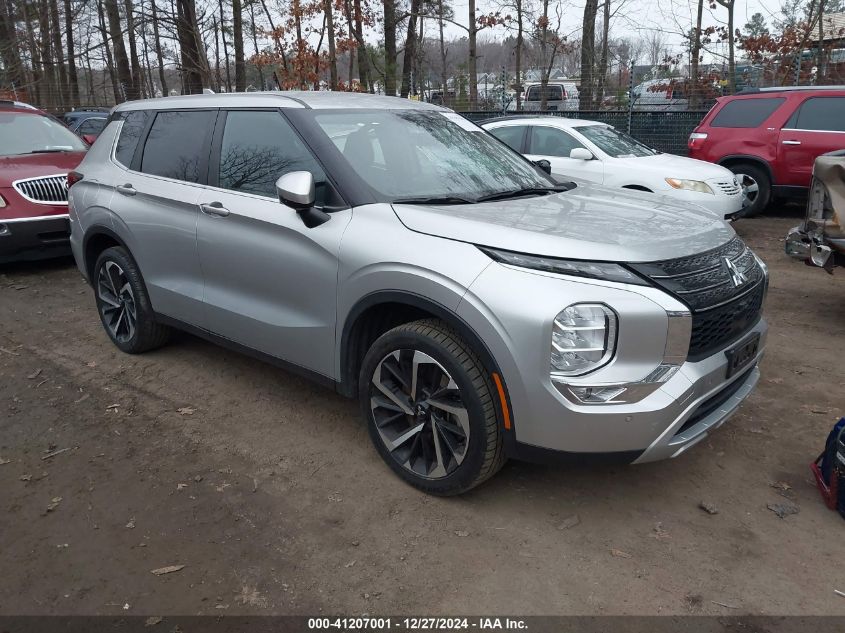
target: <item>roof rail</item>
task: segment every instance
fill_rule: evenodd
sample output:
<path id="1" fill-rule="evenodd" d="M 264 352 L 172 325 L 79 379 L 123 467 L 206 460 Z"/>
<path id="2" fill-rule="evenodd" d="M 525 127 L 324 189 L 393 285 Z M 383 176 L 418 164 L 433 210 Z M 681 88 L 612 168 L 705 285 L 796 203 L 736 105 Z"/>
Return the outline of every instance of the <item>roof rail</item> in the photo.
<path id="1" fill-rule="evenodd" d="M 784 86 L 764 87 L 760 88 L 754 87 L 746 88 L 736 93 L 737 95 L 748 94 L 754 94 L 767 92 L 802 91 L 835 90 L 845 90 L 845 85 L 825 85 L 823 86 Z"/>

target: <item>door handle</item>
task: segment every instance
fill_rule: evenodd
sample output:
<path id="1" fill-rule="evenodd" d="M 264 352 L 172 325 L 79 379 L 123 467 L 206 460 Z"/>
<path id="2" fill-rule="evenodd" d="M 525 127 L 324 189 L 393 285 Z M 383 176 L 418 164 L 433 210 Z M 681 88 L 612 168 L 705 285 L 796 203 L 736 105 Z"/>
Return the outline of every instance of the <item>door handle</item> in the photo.
<path id="1" fill-rule="evenodd" d="M 214 202 L 200 204 L 200 210 L 207 215 L 221 217 L 227 217 L 231 212 L 223 206 L 219 201 L 212 201 Z"/>
<path id="2" fill-rule="evenodd" d="M 118 185 L 116 188 L 117 191 L 123 195 L 132 196 L 136 195 L 137 191 L 130 183 L 127 183 L 122 185 Z"/>
<path id="3" fill-rule="evenodd" d="M 793 140 L 785 140 L 781 142 L 785 145 L 801 145 L 801 141 Z"/>

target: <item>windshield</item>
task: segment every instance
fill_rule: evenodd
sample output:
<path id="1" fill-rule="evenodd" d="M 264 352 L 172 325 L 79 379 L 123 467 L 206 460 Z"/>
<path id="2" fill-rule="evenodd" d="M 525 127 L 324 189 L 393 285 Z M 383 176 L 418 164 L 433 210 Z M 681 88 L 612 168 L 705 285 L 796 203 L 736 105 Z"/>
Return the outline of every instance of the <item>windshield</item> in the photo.
<path id="1" fill-rule="evenodd" d="M 554 187 L 555 183 L 544 175 L 528 161 L 473 124 L 453 112 L 410 110 L 359 110 L 339 112 L 320 112 L 313 114 L 314 120 L 359 177 L 377 194 L 389 202 L 422 198 L 453 198 L 454 202 L 471 201 L 493 194 L 525 189 Z"/>
<path id="2" fill-rule="evenodd" d="M 57 122 L 41 115 L 10 112 L 1 112 L 0 117 L 0 156 L 9 156 L 42 152 L 61 151 L 83 151 L 88 147 L 80 138 Z"/>
<path id="3" fill-rule="evenodd" d="M 612 127 L 604 125 L 579 126 L 576 130 L 597 146 L 608 155 L 615 158 L 622 158 L 651 156 L 661 153 Z"/>

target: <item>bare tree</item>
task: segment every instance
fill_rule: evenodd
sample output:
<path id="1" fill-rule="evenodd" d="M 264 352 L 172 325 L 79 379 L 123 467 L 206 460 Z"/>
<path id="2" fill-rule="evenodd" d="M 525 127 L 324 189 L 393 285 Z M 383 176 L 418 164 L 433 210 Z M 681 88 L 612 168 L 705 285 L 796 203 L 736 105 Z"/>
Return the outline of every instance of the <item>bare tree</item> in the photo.
<path id="1" fill-rule="evenodd" d="M 241 0 L 232 0 L 233 26 L 234 55 L 235 87 L 235 91 L 242 92 L 246 90 L 246 75 L 244 51 L 243 26 L 243 6 Z"/>
<path id="2" fill-rule="evenodd" d="M 598 7 L 598 0 L 586 0 L 583 16 L 582 27 L 581 52 L 581 70 L 580 109 L 592 109 L 594 105 L 594 72 L 596 59 L 595 54 L 595 24 Z"/>

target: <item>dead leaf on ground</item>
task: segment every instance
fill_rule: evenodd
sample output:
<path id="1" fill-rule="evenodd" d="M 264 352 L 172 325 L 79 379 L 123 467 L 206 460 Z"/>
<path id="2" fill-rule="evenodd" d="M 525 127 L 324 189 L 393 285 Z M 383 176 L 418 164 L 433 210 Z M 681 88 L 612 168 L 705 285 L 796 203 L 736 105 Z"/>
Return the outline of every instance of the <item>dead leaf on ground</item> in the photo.
<path id="1" fill-rule="evenodd" d="M 260 592 L 257 588 L 249 586 L 244 586 L 242 589 L 240 594 L 236 597 L 236 601 L 244 605 L 254 606 L 263 608 L 267 608 L 267 600 Z"/>
<path id="2" fill-rule="evenodd" d="M 577 515 L 572 515 L 561 522 L 557 527 L 558 530 L 570 529 L 580 524 L 580 517 Z"/>
<path id="3" fill-rule="evenodd" d="M 151 573 L 155 575 L 160 576 L 180 571 L 186 566 L 184 565 L 173 565 L 151 570 Z"/>
<path id="4" fill-rule="evenodd" d="M 620 558 L 624 558 L 628 559 L 632 558 L 632 554 L 626 552 L 618 549 L 611 549 L 610 552 L 612 556 Z"/>
<path id="5" fill-rule="evenodd" d="M 456 532 L 455 530 L 455 535 L 462 538 L 467 537 L 469 536 L 469 532 L 464 530 L 457 530 Z"/>
<path id="6" fill-rule="evenodd" d="M 27 376 L 28 379 L 32 380 L 36 378 L 42 373 L 42 369 L 38 368 L 32 373 Z"/>
<path id="7" fill-rule="evenodd" d="M 29 481 L 32 479 L 32 475 L 30 474 L 25 474 L 20 476 L 20 481 L 28 482 Z"/>
<path id="8" fill-rule="evenodd" d="M 97 366 L 97 365 L 96 361 L 88 361 L 86 364 L 87 367 L 92 368 Z"/>
<path id="9" fill-rule="evenodd" d="M 182 407 L 176 410 L 181 415 L 191 415 L 195 413 L 196 411 L 194 408 L 190 407 Z"/>
<path id="10" fill-rule="evenodd" d="M 713 515 L 718 514 L 718 510 L 714 504 L 706 501 L 701 501 L 698 507 L 703 510 L 709 514 Z"/>
<path id="11" fill-rule="evenodd" d="M 787 516 L 799 513 L 800 509 L 796 504 L 789 502 L 785 502 L 781 503 L 771 503 L 766 505 L 768 509 L 776 514 L 779 518 L 783 519 Z"/>
<path id="12" fill-rule="evenodd" d="M 126 528 L 130 529 L 134 529 L 135 527 L 135 519 L 133 516 L 125 526 Z"/>
<path id="13" fill-rule="evenodd" d="M 112 404 L 106 407 L 106 410 L 114 410 L 118 409 L 120 405 L 119 403 L 114 403 L 116 404 Z"/>
<path id="14" fill-rule="evenodd" d="M 162 622 L 163 618 L 158 616 L 150 616 L 145 621 L 145 627 L 151 627 L 156 625 Z"/>
<path id="15" fill-rule="evenodd" d="M 0 458 L 0 465 L 4 465 L 8 464 L 12 462 L 12 461 L 13 460 Z"/>
<path id="16" fill-rule="evenodd" d="M 777 490 L 786 491 L 790 490 L 792 487 L 790 484 L 784 481 L 777 481 L 769 483 L 769 485 Z"/>
<path id="17" fill-rule="evenodd" d="M 48 505 L 46 509 L 47 512 L 51 512 L 57 508 L 61 502 L 62 501 L 62 497 L 54 497 Z"/>
<path id="18" fill-rule="evenodd" d="M 654 528 L 650 536 L 659 540 L 663 540 L 670 539 L 671 537 L 668 531 L 665 530 L 662 523 L 657 523 Z"/>

